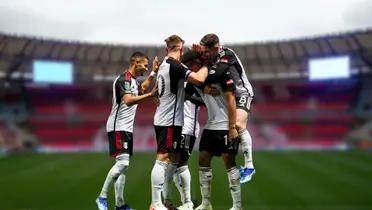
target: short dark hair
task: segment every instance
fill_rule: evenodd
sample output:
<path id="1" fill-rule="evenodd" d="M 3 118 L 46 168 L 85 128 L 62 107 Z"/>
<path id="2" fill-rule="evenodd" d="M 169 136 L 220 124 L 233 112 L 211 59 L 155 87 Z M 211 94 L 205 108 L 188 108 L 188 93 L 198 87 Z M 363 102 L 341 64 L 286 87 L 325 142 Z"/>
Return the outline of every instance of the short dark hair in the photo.
<path id="1" fill-rule="evenodd" d="M 139 51 L 137 51 L 133 53 L 130 58 L 130 64 L 134 64 L 136 62 L 140 60 L 145 59 L 149 60 L 148 56 L 145 54 Z"/>
<path id="2" fill-rule="evenodd" d="M 200 40 L 200 45 L 207 47 L 213 47 L 217 44 L 219 44 L 219 37 L 215 34 L 211 33 L 206 35 Z"/>
<path id="3" fill-rule="evenodd" d="M 185 44 L 183 43 L 185 42 L 180 36 L 176 35 L 173 35 L 169 36 L 169 37 L 165 39 L 166 45 L 169 50 L 172 50 L 177 49 L 175 48 L 179 46 L 179 43 Z"/>
<path id="4" fill-rule="evenodd" d="M 198 61 L 202 62 L 201 54 L 198 53 L 198 52 L 191 50 L 189 50 L 185 52 L 182 57 L 181 62 L 185 64 L 191 62 L 195 62 L 196 60 L 200 60 Z"/>

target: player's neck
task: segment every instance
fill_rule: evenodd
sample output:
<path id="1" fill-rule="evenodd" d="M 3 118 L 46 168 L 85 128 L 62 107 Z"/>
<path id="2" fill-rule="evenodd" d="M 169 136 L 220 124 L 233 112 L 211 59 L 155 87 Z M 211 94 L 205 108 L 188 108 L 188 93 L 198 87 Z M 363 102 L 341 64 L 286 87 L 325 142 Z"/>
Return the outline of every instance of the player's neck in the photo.
<path id="1" fill-rule="evenodd" d="M 133 77 L 134 77 L 138 76 L 136 74 L 136 72 L 134 68 L 129 68 L 128 71 Z"/>
<path id="2" fill-rule="evenodd" d="M 175 60 L 179 61 L 180 59 L 179 52 L 170 52 L 166 55 L 169 57 Z"/>

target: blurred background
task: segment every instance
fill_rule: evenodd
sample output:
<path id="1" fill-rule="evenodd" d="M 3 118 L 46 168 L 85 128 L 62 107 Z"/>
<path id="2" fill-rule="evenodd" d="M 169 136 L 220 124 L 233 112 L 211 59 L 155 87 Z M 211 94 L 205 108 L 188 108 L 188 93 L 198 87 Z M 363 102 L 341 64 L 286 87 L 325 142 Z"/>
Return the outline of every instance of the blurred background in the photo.
<path id="1" fill-rule="evenodd" d="M 102 41 L 96 33 L 92 38 L 73 37 L 75 27 L 64 33 L 55 29 L 59 24 L 49 25 L 36 18 L 28 18 L 31 13 L 44 8 L 28 7 L 26 1 L 17 1 L 13 4 L 1 2 L 0 9 L 7 12 L 1 13 L 0 32 L 0 209 L 95 209 L 94 202 L 108 170 L 113 162 L 106 153 L 108 148 L 105 126 L 111 107 L 113 79 L 128 67 L 130 55 L 135 51 L 142 51 L 151 58 L 158 56 L 163 59 L 165 52 L 162 41 L 167 35 L 184 33 L 192 40 L 187 43 L 197 42 L 206 32 L 215 32 L 227 47 L 232 48 L 242 61 L 247 75 L 254 88 L 255 95 L 251 110 L 248 128 L 253 138 L 254 156 L 257 172 L 252 182 L 242 186 L 244 207 L 248 209 L 316 209 L 339 210 L 372 209 L 372 100 L 372 24 L 367 16 L 360 16 L 358 28 L 349 26 L 332 28 L 332 23 L 319 24 L 321 29 L 313 32 L 304 28 L 292 27 L 298 34 L 293 35 L 292 31 L 278 32 L 278 37 L 260 35 L 244 38 L 250 32 L 242 31 L 243 38 L 236 38 L 240 28 L 250 23 L 244 15 L 237 20 L 237 28 L 225 27 L 227 21 L 221 21 L 221 27 L 217 23 L 212 27 L 201 30 L 193 38 L 190 28 L 182 29 L 174 27 L 167 28 L 165 32 L 154 31 L 154 37 L 148 37 L 152 29 L 144 34 L 129 24 L 124 31 L 109 29 L 112 33 L 141 33 L 137 40 L 129 36 L 117 40 L 110 36 Z M 155 156 L 156 143 L 153 126 L 154 103 L 150 100 L 139 106 L 135 121 L 134 138 L 134 155 L 128 177 L 126 196 L 136 209 L 146 209 L 150 203 L 150 172 Z M 221 162 L 215 161 L 215 184 L 223 183 L 213 188 L 212 197 L 215 209 L 225 210 L 231 207 L 226 175 Z M 196 204 L 201 201 L 198 182 L 197 151 L 191 159 L 193 182 L 192 194 Z M 202 107 L 199 119 L 203 126 L 207 118 L 206 110 Z M 60 26 L 66 29 L 66 24 L 79 25 L 68 16 L 68 21 Z M 256 25 L 249 25 L 250 31 L 264 24 L 256 19 Z M 359 8 L 372 5 L 366 1 L 359 1 Z M 81 30 L 85 29 L 84 19 L 89 17 L 83 12 Z M 73 11 L 82 6 L 84 2 L 71 7 Z M 138 12 L 138 17 L 147 20 L 151 19 Z M 298 11 L 291 18 L 301 17 Z M 178 195 L 174 189 L 175 200 L 179 201 Z M 190 20 L 184 20 L 180 25 L 188 24 Z M 14 19 L 19 14 L 24 20 Z M 258 8 L 270 8 L 268 4 Z M 17 9 L 26 11 L 22 15 Z M 274 30 L 278 27 L 265 26 Z M 347 5 L 342 0 L 339 5 Z M 63 12 L 69 7 L 62 7 Z M 314 12 L 310 18 L 317 16 Z"/>
<path id="2" fill-rule="evenodd" d="M 372 30 L 361 30 L 351 32 L 310 38 L 273 42 L 227 45 L 239 55 L 255 91 L 255 95 L 250 117 L 249 128 L 254 140 L 254 146 L 256 150 L 321 149 L 345 150 L 353 148 L 372 149 L 372 97 L 370 93 L 372 81 Z M 47 152 L 76 151 L 103 151 L 107 148 L 105 126 L 111 107 L 113 79 L 128 67 L 128 57 L 136 50 L 144 52 L 151 58 L 157 55 L 164 58 L 164 48 L 156 46 L 141 46 L 109 45 L 60 41 L 13 35 L 0 34 L 2 87 L 0 91 L 1 103 L 1 147 L 3 153 L 15 153 L 24 151 Z M 135 122 L 135 151 L 155 151 L 155 145 L 153 125 L 154 104 L 150 100 L 140 105 Z M 206 121 L 206 110 L 202 109 L 200 119 L 202 123 Z"/>

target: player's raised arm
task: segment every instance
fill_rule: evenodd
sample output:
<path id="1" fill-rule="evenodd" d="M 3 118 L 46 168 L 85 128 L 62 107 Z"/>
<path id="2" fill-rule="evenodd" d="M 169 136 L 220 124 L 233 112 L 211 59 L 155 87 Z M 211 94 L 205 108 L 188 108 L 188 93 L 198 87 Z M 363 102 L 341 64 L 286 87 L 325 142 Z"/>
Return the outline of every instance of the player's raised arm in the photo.
<path id="1" fill-rule="evenodd" d="M 149 76 L 147 77 L 145 81 L 142 82 L 141 87 L 141 92 L 142 94 L 146 92 L 146 91 L 152 83 L 157 74 L 157 73 L 159 69 L 160 64 L 158 60 L 158 59 L 157 55 L 153 60 L 152 65 L 152 69 L 153 69 Z"/>

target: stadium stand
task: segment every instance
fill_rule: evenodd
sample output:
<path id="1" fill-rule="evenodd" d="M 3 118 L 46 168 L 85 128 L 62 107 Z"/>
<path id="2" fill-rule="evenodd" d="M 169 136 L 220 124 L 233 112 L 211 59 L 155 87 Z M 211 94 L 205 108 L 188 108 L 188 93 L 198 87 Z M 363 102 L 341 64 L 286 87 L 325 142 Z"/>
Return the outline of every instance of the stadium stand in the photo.
<path id="1" fill-rule="evenodd" d="M 333 148 L 345 145 L 345 137 L 359 122 L 359 118 L 366 116 L 364 112 L 370 101 L 372 62 L 372 30 L 365 30 L 303 39 L 233 45 L 229 46 L 239 55 L 256 93 L 251 115 L 250 129 L 254 138 L 255 148 Z M 91 149 L 97 144 L 94 139 L 105 138 L 104 130 L 105 122 L 111 107 L 111 83 L 114 77 L 121 73 L 128 64 L 127 58 L 137 49 L 147 53 L 151 59 L 156 55 L 163 56 L 163 48 L 158 46 L 137 46 L 111 45 L 54 40 L 50 40 L 34 37 L 25 37 L 0 33 L 0 80 L 3 85 L 0 96 L 1 102 L 1 127 L 9 119 L 19 121 L 26 118 L 43 147 L 48 149 L 85 150 Z M 347 79 L 316 82 L 308 80 L 308 58 L 327 57 L 335 55 L 349 55 L 351 60 L 351 77 Z M 32 83 L 32 63 L 35 59 L 72 62 L 74 66 L 74 85 L 56 85 L 36 84 Z M 154 110 L 153 102 L 149 101 L 142 105 L 136 119 L 136 148 L 142 150 L 154 149 L 154 143 L 152 122 Z M 205 109 L 201 115 L 201 120 L 205 122 L 206 116 Z M 8 113 L 21 113 L 19 119 Z M 13 108 L 20 111 L 8 111 L 15 104 Z"/>

